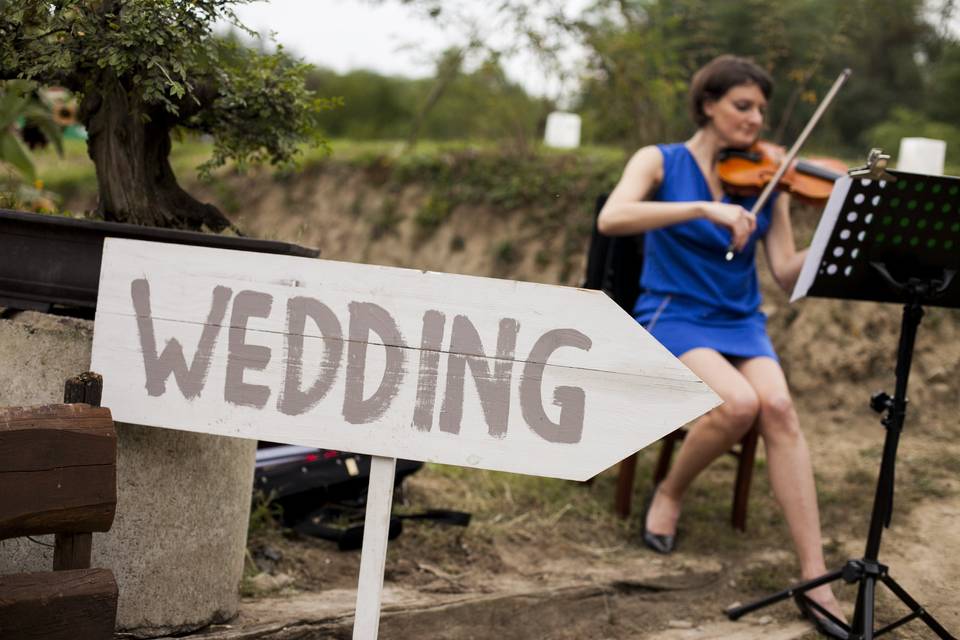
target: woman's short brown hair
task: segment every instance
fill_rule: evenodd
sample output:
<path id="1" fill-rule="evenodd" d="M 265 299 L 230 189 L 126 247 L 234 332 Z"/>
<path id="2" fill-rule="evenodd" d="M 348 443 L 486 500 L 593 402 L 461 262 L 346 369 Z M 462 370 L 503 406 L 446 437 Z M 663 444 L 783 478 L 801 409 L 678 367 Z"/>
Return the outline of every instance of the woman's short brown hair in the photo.
<path id="1" fill-rule="evenodd" d="M 771 77 L 767 72 L 750 60 L 732 55 L 722 55 L 715 58 L 697 71 L 693 76 L 689 92 L 691 115 L 698 127 L 702 127 L 708 123 L 710 119 L 704 112 L 703 107 L 706 102 L 719 100 L 733 87 L 745 84 L 756 84 L 769 101 L 774 86 Z"/>

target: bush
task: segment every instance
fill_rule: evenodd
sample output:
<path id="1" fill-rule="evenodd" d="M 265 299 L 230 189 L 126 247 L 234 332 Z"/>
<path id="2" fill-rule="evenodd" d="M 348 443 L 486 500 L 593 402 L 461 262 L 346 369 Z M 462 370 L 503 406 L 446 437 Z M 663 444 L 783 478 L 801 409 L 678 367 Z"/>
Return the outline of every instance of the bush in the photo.
<path id="1" fill-rule="evenodd" d="M 946 164 L 954 166 L 960 165 L 960 127 L 929 119 L 921 113 L 901 107 L 892 109 L 889 119 L 870 129 L 865 135 L 865 142 L 872 147 L 879 147 L 893 156 L 898 152 L 900 140 L 905 137 L 924 137 L 946 141 Z"/>

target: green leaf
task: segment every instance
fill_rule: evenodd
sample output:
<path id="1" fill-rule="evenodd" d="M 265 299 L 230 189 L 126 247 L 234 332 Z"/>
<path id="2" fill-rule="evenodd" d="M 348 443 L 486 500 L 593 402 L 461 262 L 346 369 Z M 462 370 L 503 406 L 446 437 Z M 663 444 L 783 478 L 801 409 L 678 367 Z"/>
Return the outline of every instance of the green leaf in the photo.
<path id="1" fill-rule="evenodd" d="M 30 102 L 30 96 L 19 95 L 13 92 L 7 92 L 0 95 L 0 129 L 6 129 L 16 122 L 18 118 L 22 116 L 25 108 Z"/>
<path id="2" fill-rule="evenodd" d="M 12 165 L 17 169 L 28 179 L 32 181 L 36 179 L 35 167 L 29 152 L 21 140 L 16 136 L 8 132 L 0 136 L 0 160 L 8 163 Z"/>
<path id="3" fill-rule="evenodd" d="M 42 132 L 47 139 L 55 148 L 61 157 L 63 154 L 63 137 L 61 127 L 49 118 L 45 118 L 32 121 Z"/>

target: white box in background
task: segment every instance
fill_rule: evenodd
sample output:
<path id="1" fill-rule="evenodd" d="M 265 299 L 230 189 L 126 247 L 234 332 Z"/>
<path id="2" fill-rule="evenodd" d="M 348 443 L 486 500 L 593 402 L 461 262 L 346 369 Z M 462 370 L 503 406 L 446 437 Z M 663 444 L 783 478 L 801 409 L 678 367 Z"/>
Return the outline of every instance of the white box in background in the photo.
<path id="1" fill-rule="evenodd" d="M 943 175 L 946 149 L 946 141 L 919 137 L 901 138 L 897 160 L 897 170 L 930 175 Z"/>
<path id="2" fill-rule="evenodd" d="M 564 112 L 553 112 L 548 115 L 545 132 L 544 143 L 547 147 L 562 148 L 577 148 L 580 142 L 581 120 L 580 115 Z"/>

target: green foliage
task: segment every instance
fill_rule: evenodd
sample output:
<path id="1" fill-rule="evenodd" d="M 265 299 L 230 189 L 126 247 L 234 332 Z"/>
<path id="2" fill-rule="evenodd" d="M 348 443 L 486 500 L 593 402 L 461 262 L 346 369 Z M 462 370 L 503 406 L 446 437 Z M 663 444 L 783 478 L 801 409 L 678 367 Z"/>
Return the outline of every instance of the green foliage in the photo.
<path id="1" fill-rule="evenodd" d="M 318 162 L 343 163 L 363 171 L 371 182 L 395 191 L 408 184 L 422 184 L 430 190 L 427 203 L 413 218 L 421 232 L 430 233 L 463 204 L 490 207 L 501 216 L 520 210 L 546 232 L 575 227 L 578 234 L 589 233 L 592 217 L 585 222 L 568 220 L 570 212 L 591 212 L 596 195 L 609 191 L 616 182 L 625 160 L 623 153 L 615 149 L 584 148 L 575 152 L 536 150 L 520 154 L 498 147 L 479 147 L 471 145 L 419 146 L 415 152 L 405 153 L 380 145 L 359 145 L 356 149 L 333 144 L 338 150 L 334 158 Z M 379 238 L 392 230 L 399 220 L 388 198 L 374 223 L 374 237 Z"/>
<path id="2" fill-rule="evenodd" d="M 358 139 L 399 139 L 406 135 L 417 95 L 423 82 L 385 76 L 369 71 L 355 71 L 342 75 L 328 69 L 311 69 L 306 78 L 307 87 L 318 93 L 339 96 L 343 99 L 344 108 L 328 114 L 323 126 L 324 132 L 331 137 Z"/>
<path id="3" fill-rule="evenodd" d="M 248 539 L 275 533 L 280 530 L 279 521 L 282 514 L 282 507 L 274 502 L 274 495 L 265 493 L 257 489 L 253 494 L 248 526 Z"/>
<path id="4" fill-rule="evenodd" d="M 372 240 L 377 240 L 389 235 L 398 235 L 397 225 L 402 221 L 403 217 L 399 210 L 397 199 L 392 195 L 388 195 L 383 201 L 379 210 L 372 224 L 371 233 Z"/>
<path id="5" fill-rule="evenodd" d="M 496 264 L 501 267 L 506 267 L 514 264 L 519 258 L 518 251 L 514 243 L 510 240 L 503 240 L 496 244 L 493 250 L 494 258 Z"/>
<path id="6" fill-rule="evenodd" d="M 547 100 L 529 97 L 520 86 L 508 80 L 498 62 L 492 58 L 472 72 L 457 72 L 432 107 L 424 114 L 418 137 L 431 140 L 482 139 L 506 141 L 518 148 L 537 138 L 551 106 Z M 385 76 L 369 71 L 355 71 L 341 75 L 329 70 L 315 69 L 307 75 L 307 86 L 319 94 L 341 96 L 344 108 L 325 114 L 323 132 L 330 137 L 344 137 L 357 140 L 382 139 L 404 139 L 410 135 L 415 120 L 435 88 L 436 79 L 410 79 Z"/>
<path id="7" fill-rule="evenodd" d="M 23 178 L 31 182 L 36 181 L 36 169 L 32 155 L 18 134 L 18 124 L 27 123 L 38 128 L 46 137 L 62 154 L 62 135 L 58 126 L 54 123 L 49 109 L 35 97 L 35 83 L 22 80 L 9 80 L 0 84 L 0 162 L 8 164 L 17 170 Z"/>
<path id="8" fill-rule="evenodd" d="M 686 137 L 694 130 L 687 104 L 688 83 L 693 72 L 716 55 L 730 53 L 751 57 L 772 74 L 777 86 L 770 108 L 772 135 L 785 140 L 796 135 L 842 67 L 854 66 L 861 87 L 873 86 L 850 42 L 860 34 L 857 20 L 864 11 L 863 2 L 844 3 L 816 0 L 799 3 L 784 3 L 771 0 L 704 2 L 700 0 L 646 0 L 625 5 L 622 12 L 611 14 L 611 1 L 597 3 L 594 13 L 587 16 L 581 28 L 589 54 L 590 67 L 579 107 L 584 113 L 587 140 L 609 142 L 617 140 L 629 147 Z M 819 129 L 824 139 L 842 139 L 827 119 Z M 869 35 L 875 36 L 877 23 L 871 17 Z M 863 127 L 845 127 L 856 136 Z"/>
<path id="9" fill-rule="evenodd" d="M 551 260 L 551 256 L 549 252 L 543 249 L 539 249 L 535 255 L 535 264 L 540 268 L 545 268 L 550 265 Z"/>
<path id="10" fill-rule="evenodd" d="M 236 39 L 214 37 L 214 24 L 225 22 L 256 36 L 237 22 L 232 8 L 246 0 L 62 0 L 55 3 L 43 0 L 0 0 L 0 80 L 18 78 L 66 87 L 79 97 L 81 119 L 91 133 L 90 150 L 96 163 L 123 153 L 122 162 L 143 163 L 155 144 L 164 150 L 169 131 L 176 126 L 213 136 L 213 155 L 200 169 L 205 173 L 231 159 L 241 166 L 251 162 L 268 162 L 289 168 L 300 150 L 299 142 L 321 145 L 320 125 L 321 113 L 340 104 L 337 98 L 319 98 L 306 88 L 304 79 L 310 67 L 291 58 L 280 48 L 274 53 L 261 53 L 241 46 Z M 161 220 L 193 215 L 190 224 L 211 223 L 221 227 L 226 221 L 217 219 L 197 203 L 200 211 L 185 212 L 173 181 L 162 182 L 163 170 L 129 171 L 145 181 L 155 180 L 181 204 L 156 217 L 141 210 L 121 212 L 133 222 L 139 218 Z M 153 192 L 156 185 L 126 184 L 124 176 L 103 174 L 107 167 L 98 167 L 101 172 L 101 206 L 130 199 L 116 194 L 142 189 Z M 138 126 L 147 133 L 131 134 Z"/>
<path id="11" fill-rule="evenodd" d="M 572 108 L 583 116 L 583 140 L 593 144 L 615 144 L 627 149 L 687 137 L 695 128 L 687 113 L 687 92 L 691 73 L 716 55 L 730 53 L 751 57 L 772 74 L 777 86 L 770 106 L 769 137 L 786 144 L 795 139 L 841 70 L 850 67 L 854 74 L 814 132 L 807 148 L 829 149 L 833 155 L 863 156 L 873 136 L 873 128 L 893 118 L 893 108 L 906 108 L 933 122 L 950 123 L 960 122 L 960 45 L 945 27 L 953 17 L 954 3 L 929 0 L 870 0 L 782 2 L 778 0 L 595 0 L 577 15 L 565 12 L 561 3 L 550 4 L 527 0 L 506 0 L 498 4 L 486 21 L 500 26 L 509 18 L 509 37 L 485 38 L 474 29 L 464 28 L 471 41 L 493 59 L 523 51 L 545 59 L 544 68 L 567 78 L 579 76 L 580 86 Z M 466 0 L 438 3 L 434 0 L 399 0 L 444 24 L 477 27 Z M 556 53 L 576 44 L 586 52 L 586 69 L 565 64 Z"/>
<path id="12" fill-rule="evenodd" d="M 249 163 L 269 162 L 290 169 L 300 141 L 323 146 L 321 131 L 321 113 L 343 105 L 342 97 L 326 98 L 317 96 L 305 88 L 305 81 L 310 65 L 294 61 L 280 48 L 274 54 L 262 54 L 241 46 L 231 40 L 215 40 L 214 47 L 218 52 L 218 94 L 212 106 L 186 121 L 184 126 L 211 134 L 214 140 L 213 157 L 201 166 L 201 172 L 206 176 L 212 168 L 224 165 L 228 159 L 233 159 L 242 168 Z"/>
<path id="13" fill-rule="evenodd" d="M 960 165 L 960 127 L 948 123 L 931 120 L 921 112 L 902 107 L 897 107 L 892 110 L 889 118 L 866 132 L 863 139 L 872 147 L 880 147 L 895 156 L 901 139 L 905 137 L 924 137 L 943 140 L 947 143 L 947 164 Z"/>
<path id="14" fill-rule="evenodd" d="M 54 122 L 49 108 L 37 98 L 35 83 L 24 80 L 0 81 L 0 208 L 24 209 L 45 213 L 54 213 L 58 207 L 58 196 L 44 188 L 43 182 L 38 177 L 35 158 L 24 142 L 22 134 L 25 127 L 35 128 L 53 145 L 57 153 L 62 155 L 63 147 L 62 134 L 58 125 Z"/>
<path id="15" fill-rule="evenodd" d="M 442 191 L 438 189 L 431 193 L 425 204 L 417 213 L 414 218 L 415 223 L 426 233 L 431 233 L 442 225 L 447 219 L 457 204 L 447 197 Z"/>
<path id="16" fill-rule="evenodd" d="M 77 91 L 97 79 L 128 80 L 132 85 L 132 95 L 146 103 L 161 105 L 169 114 L 178 115 L 186 99 L 199 102 L 199 85 L 193 75 L 199 68 L 213 74 L 218 62 L 217 50 L 211 46 L 211 22 L 220 19 L 234 19 L 230 6 L 232 0 L 205 0 L 186 2 L 143 0 L 132 4 L 110 1 L 67 0 L 55 3 L 38 0 L 17 1 L 0 4 L 0 67 L 4 73 L 62 83 Z"/>

